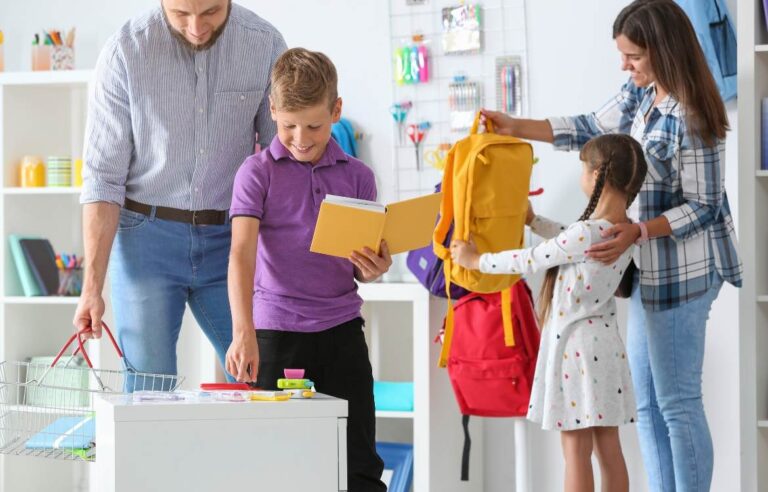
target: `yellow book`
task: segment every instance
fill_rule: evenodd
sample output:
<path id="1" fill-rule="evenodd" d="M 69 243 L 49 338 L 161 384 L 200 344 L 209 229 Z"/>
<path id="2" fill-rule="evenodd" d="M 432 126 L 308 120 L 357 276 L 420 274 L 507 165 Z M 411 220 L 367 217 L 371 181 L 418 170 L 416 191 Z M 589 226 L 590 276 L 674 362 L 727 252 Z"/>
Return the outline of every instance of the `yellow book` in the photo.
<path id="1" fill-rule="evenodd" d="M 348 258 L 353 251 L 361 251 L 365 246 L 378 253 L 381 240 L 385 240 L 392 255 L 424 247 L 431 242 L 443 193 L 434 193 L 428 195 L 384 205 L 375 202 L 331 195 L 327 195 L 321 205 L 311 245 L 310 251 L 334 256 Z"/>

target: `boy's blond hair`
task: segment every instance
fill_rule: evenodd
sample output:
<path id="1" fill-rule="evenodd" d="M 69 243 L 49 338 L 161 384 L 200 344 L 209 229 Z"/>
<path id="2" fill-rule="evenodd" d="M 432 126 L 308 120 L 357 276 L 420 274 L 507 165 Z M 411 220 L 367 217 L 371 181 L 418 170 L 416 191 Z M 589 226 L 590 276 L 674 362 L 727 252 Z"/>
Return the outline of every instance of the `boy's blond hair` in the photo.
<path id="1" fill-rule="evenodd" d="M 329 58 L 323 53 L 310 51 L 303 48 L 293 48 L 283 53 L 276 61 L 271 74 L 271 93 L 272 101 L 276 109 L 282 111 L 296 111 L 327 103 L 331 111 L 338 97 L 337 86 L 338 77 L 335 67 Z"/>

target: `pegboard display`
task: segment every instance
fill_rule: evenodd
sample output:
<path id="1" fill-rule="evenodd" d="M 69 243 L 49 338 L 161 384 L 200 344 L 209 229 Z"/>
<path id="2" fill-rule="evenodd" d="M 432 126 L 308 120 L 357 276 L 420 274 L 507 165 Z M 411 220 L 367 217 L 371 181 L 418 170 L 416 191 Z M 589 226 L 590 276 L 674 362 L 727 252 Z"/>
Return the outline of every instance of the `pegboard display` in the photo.
<path id="1" fill-rule="evenodd" d="M 500 110 L 520 117 L 528 114 L 526 74 L 527 64 L 525 0 L 483 0 L 474 2 L 454 0 L 390 0 L 390 59 L 382 62 L 392 63 L 392 76 L 393 186 L 395 199 L 404 199 L 431 192 L 442 177 L 442 171 L 437 169 L 453 142 L 466 136 L 476 110 L 481 107 Z"/>

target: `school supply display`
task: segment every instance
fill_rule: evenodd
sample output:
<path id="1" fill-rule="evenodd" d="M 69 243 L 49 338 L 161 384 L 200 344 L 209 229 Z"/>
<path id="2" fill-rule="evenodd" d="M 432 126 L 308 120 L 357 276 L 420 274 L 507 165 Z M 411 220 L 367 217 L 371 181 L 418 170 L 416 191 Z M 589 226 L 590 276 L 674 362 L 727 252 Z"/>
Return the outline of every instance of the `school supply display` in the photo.
<path id="1" fill-rule="evenodd" d="M 416 124 L 411 124 L 407 126 L 407 135 L 415 147 L 416 167 L 417 171 L 421 169 L 420 146 L 432 124 L 427 121 Z"/>
<path id="2" fill-rule="evenodd" d="M 511 315 L 511 286 L 520 278 L 516 275 L 499 275 L 485 274 L 453 264 L 450 253 L 445 241 L 453 226 L 453 237 L 466 241 L 473 239 L 480 253 L 502 251 L 522 247 L 530 179 L 534 160 L 532 146 L 528 143 L 513 137 L 495 134 L 490 120 L 486 124 L 486 133 L 478 134 L 479 117 L 478 113 L 468 136 L 456 143 L 449 154 L 442 181 L 443 197 L 440 220 L 435 229 L 433 240 L 434 252 L 443 262 L 447 290 L 453 282 L 472 292 L 487 293 L 501 292 L 504 318 L 505 343 L 510 347 L 515 344 Z M 453 326 L 453 309 L 449 299 L 446 321 L 446 336 L 439 362 L 441 368 L 446 365 Z"/>
<path id="3" fill-rule="evenodd" d="M 479 5 L 475 4 L 465 4 L 458 6 L 442 8 L 443 46 L 443 51 L 447 54 L 457 54 L 476 53 L 480 51 L 482 47 L 481 26 L 481 9 Z"/>
<path id="4" fill-rule="evenodd" d="M 122 370 L 95 370 L 86 349 L 84 336 L 92 331 L 89 327 L 72 334 L 55 357 L 36 359 L 32 361 L 0 361 L 0 449 L 0 453 L 72 460 L 92 459 L 95 454 L 93 406 L 93 396 L 100 393 L 107 394 L 129 395 L 139 391 L 174 392 L 183 381 L 184 377 L 139 372 L 129 365 L 107 325 L 103 323 L 103 330 L 117 354 L 122 365 Z M 74 349 L 69 357 L 63 357 L 74 343 Z M 80 356 L 85 363 L 81 365 Z"/>
<path id="5" fill-rule="evenodd" d="M 447 358 L 448 375 L 461 413 L 465 436 L 461 474 L 462 480 L 468 480 L 470 443 L 468 423 L 470 415 L 492 417 L 522 417 L 527 414 L 540 340 L 540 336 L 530 290 L 524 280 L 520 280 L 511 287 L 511 301 L 515 343 L 512 347 L 507 344 L 503 316 L 504 304 L 500 293 L 487 294 L 471 293 L 457 302 L 454 308 L 453 338 Z M 446 324 L 443 339 L 444 346 L 450 335 Z"/>
<path id="6" fill-rule="evenodd" d="M 480 83 L 467 81 L 466 76 L 455 76 L 452 83 L 448 86 L 450 128 L 454 131 L 467 131 L 471 126 L 475 115 L 481 108 L 482 101 Z"/>
<path id="7" fill-rule="evenodd" d="M 396 48 L 394 52 L 395 68 L 394 72 L 396 81 L 398 85 L 407 85 L 425 83 L 429 81 L 429 56 L 426 44 L 423 41 L 423 36 L 419 35 L 412 36 L 413 44 L 408 44 L 404 46 Z"/>
<path id="8" fill-rule="evenodd" d="M 518 116 L 522 116 L 522 63 L 520 57 L 508 56 L 496 58 L 496 93 L 497 109 L 508 114 Z"/>
<path id="9" fill-rule="evenodd" d="M 404 137 L 405 123 L 408 113 L 413 105 L 411 101 L 405 101 L 393 104 L 390 108 L 390 112 L 396 124 L 399 144 L 402 145 Z"/>
<path id="10" fill-rule="evenodd" d="M 311 245 L 310 251 L 348 259 L 353 251 L 360 251 L 366 246 L 378 254 L 381 241 L 386 240 L 391 255 L 422 247 L 429 243 L 442 197 L 441 194 L 431 194 L 384 205 L 375 202 L 332 195 L 327 195 L 321 205 Z"/>
<path id="11" fill-rule="evenodd" d="M 414 410 L 414 382 L 374 381 L 374 389 L 373 387 L 375 407 L 377 411 L 386 411 L 409 412 Z"/>

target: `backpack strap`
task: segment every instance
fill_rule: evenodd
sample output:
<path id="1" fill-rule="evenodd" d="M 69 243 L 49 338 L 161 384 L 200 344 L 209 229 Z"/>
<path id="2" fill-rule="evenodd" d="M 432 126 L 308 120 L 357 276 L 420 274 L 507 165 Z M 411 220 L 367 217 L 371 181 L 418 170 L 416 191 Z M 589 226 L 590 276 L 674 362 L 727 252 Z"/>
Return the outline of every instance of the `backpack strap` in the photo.
<path id="1" fill-rule="evenodd" d="M 480 121 L 481 112 L 479 110 L 475 116 L 473 123 L 470 129 L 470 134 L 477 134 L 478 132 Z M 494 133 L 493 124 L 491 120 L 486 118 L 485 125 L 487 133 Z"/>
<path id="2" fill-rule="evenodd" d="M 443 172 L 442 188 L 443 198 L 441 203 L 440 218 L 433 234 L 433 251 L 437 257 L 444 261 L 450 258 L 450 250 L 443 245 L 454 219 L 453 202 L 453 170 L 454 150 L 452 149 L 449 153 L 446 159 L 446 165 Z M 446 273 L 446 284 L 450 278 Z"/>
<path id="3" fill-rule="evenodd" d="M 507 287 L 501 291 L 501 303 L 504 337 L 505 345 L 509 347 L 515 346 L 512 312 L 512 298 L 511 287 Z"/>
<path id="4" fill-rule="evenodd" d="M 470 415 L 462 415 L 462 423 L 464 434 L 464 444 L 462 453 L 461 476 L 461 481 L 469 481 L 469 470 L 470 458 L 471 440 L 469 430 L 469 423 Z"/>
<path id="5" fill-rule="evenodd" d="M 446 367 L 451 345 L 454 325 L 454 311 L 450 291 L 451 282 L 450 281 L 450 276 L 452 264 L 450 253 L 443 261 L 443 265 L 446 288 L 447 302 L 448 303 L 445 320 L 444 327 L 443 342 L 437 366 L 442 368 Z"/>

